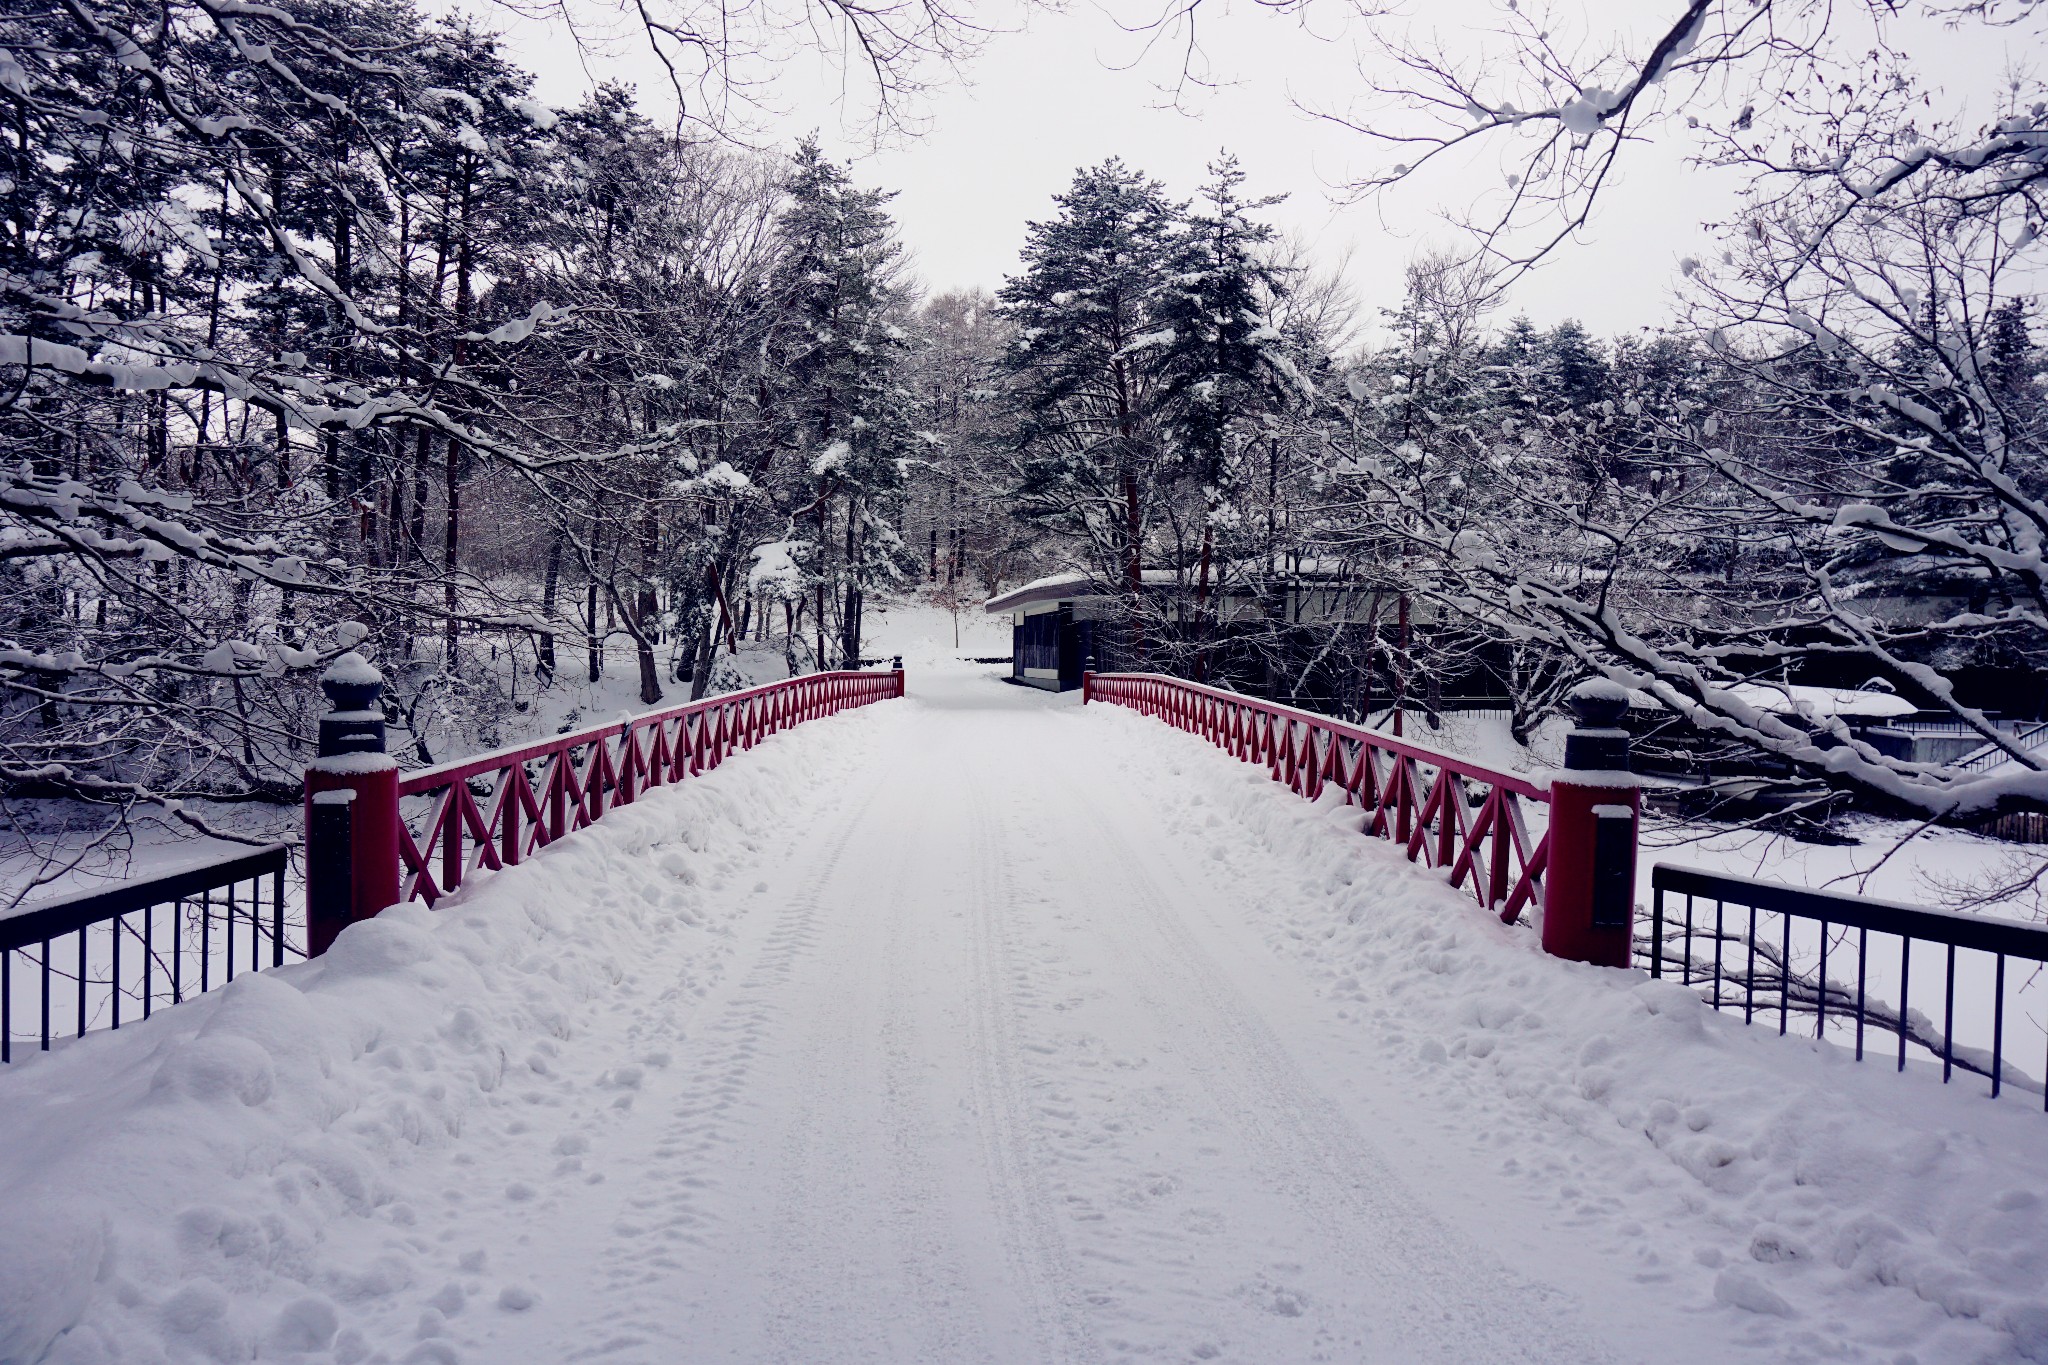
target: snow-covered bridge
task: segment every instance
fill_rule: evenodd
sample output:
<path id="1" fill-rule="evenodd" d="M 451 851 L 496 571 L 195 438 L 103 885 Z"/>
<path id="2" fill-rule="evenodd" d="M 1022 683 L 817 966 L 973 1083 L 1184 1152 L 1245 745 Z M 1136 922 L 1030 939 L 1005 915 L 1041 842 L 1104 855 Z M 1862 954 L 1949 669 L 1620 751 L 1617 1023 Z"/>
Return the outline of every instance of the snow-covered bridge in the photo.
<path id="1" fill-rule="evenodd" d="M 2040 1360 L 2048 1357 L 2048 1164 L 2039 1116 L 1714 1017 L 1678 985 L 1554 959 L 1386 842 L 1358 838 L 1356 810 L 1303 801 L 1206 744 L 1129 711 L 999 685 L 981 672 L 914 670 L 908 698 L 805 725 L 689 781 L 652 791 L 523 863 L 347 929 L 322 959 L 251 976 L 120 1034 L 99 1034 L 0 1076 L 0 1361 L 1102 1361 Z"/>

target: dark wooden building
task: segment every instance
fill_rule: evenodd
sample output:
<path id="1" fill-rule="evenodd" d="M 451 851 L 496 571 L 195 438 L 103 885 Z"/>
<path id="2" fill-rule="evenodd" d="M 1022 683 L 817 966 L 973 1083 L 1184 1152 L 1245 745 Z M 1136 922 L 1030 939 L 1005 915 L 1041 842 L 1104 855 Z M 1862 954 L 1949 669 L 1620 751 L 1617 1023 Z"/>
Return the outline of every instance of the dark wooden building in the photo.
<path id="1" fill-rule="evenodd" d="M 1086 573 L 1074 572 L 1040 579 L 988 600 L 983 608 L 990 614 L 1006 614 L 1012 618 L 1013 644 L 1011 682 L 1051 690 L 1064 691 L 1080 688 L 1087 660 L 1094 659 L 1099 670 L 1110 666 L 1098 648 L 1097 626 L 1115 606 L 1113 600 L 1103 595 Z"/>

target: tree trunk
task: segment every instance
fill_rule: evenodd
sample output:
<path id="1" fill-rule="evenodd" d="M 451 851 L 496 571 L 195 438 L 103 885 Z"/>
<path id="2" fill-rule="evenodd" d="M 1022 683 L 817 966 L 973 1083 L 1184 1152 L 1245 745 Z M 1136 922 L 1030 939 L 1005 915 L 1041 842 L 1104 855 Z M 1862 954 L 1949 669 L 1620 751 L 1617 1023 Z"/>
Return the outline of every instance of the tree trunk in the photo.
<path id="1" fill-rule="evenodd" d="M 423 549 L 425 530 L 428 473 L 433 463 L 433 434 L 424 428 L 418 434 L 412 481 L 412 500 L 408 533 L 412 555 L 417 559 L 424 559 Z"/>
<path id="2" fill-rule="evenodd" d="M 1398 737 L 1404 733 L 1404 712 L 1408 694 L 1411 630 L 1409 597 L 1404 588 L 1398 599 L 1395 703 L 1393 733 Z"/>
<path id="3" fill-rule="evenodd" d="M 662 700 L 663 694 L 659 677 L 659 666 L 654 654 L 648 629 L 652 615 L 647 606 L 652 592 L 642 592 L 640 630 L 635 636 L 636 653 L 640 682 L 640 698 L 643 704 L 652 705 Z"/>
<path id="4" fill-rule="evenodd" d="M 387 437 L 381 432 L 372 432 L 361 447 L 355 482 L 360 510 L 359 540 L 364 556 L 370 567 L 381 568 L 381 504 L 386 495 L 376 479 L 377 449 Z"/>
<path id="5" fill-rule="evenodd" d="M 860 653 L 860 615 L 861 601 L 859 560 L 862 549 L 859 533 L 860 519 L 855 501 L 849 498 L 845 546 L 847 577 L 841 633 L 841 650 L 844 668 L 858 668 Z"/>
<path id="6" fill-rule="evenodd" d="M 341 495 L 341 454 L 338 434 L 331 431 L 323 436 L 323 469 L 324 491 L 330 503 L 338 505 Z"/>
<path id="7" fill-rule="evenodd" d="M 826 637 L 825 587 L 822 577 L 816 588 L 816 617 L 815 628 L 817 639 L 816 667 L 821 670 L 827 668 Z M 827 518 L 825 497 L 821 494 L 817 510 L 819 552 L 822 561 L 825 549 Z"/>
<path id="8" fill-rule="evenodd" d="M 654 503 L 650 500 L 643 517 L 641 531 L 641 574 L 637 592 L 634 633 L 640 678 L 640 700 L 650 707 L 662 699 L 659 669 L 652 647 L 658 629 L 659 609 L 653 577 L 659 556 L 659 528 Z"/>
<path id="9" fill-rule="evenodd" d="M 473 284 L 474 250 L 471 228 L 474 170 L 466 157 L 461 177 L 456 258 L 455 339 L 452 343 L 452 361 L 457 370 L 467 365 L 468 344 L 459 338 L 472 327 L 474 303 Z M 446 668 L 452 673 L 456 669 L 460 627 L 456 618 L 457 596 L 455 574 L 458 566 L 460 449 L 458 441 L 447 440 L 445 456 L 444 600 L 448 614 L 445 629 Z"/>
<path id="10" fill-rule="evenodd" d="M 559 529 L 551 540 L 545 570 L 542 609 L 542 618 L 552 624 L 557 605 L 563 554 L 563 540 Z M 538 640 L 536 673 L 544 685 L 552 682 L 557 667 L 555 634 L 551 629 L 542 631 Z"/>
<path id="11" fill-rule="evenodd" d="M 690 699 L 694 701 L 702 698 L 708 689 L 716 647 L 718 633 L 714 623 L 707 623 L 706 628 L 699 633 L 691 675 Z"/>
<path id="12" fill-rule="evenodd" d="M 446 442 L 444 465 L 444 490 L 445 504 L 442 572 L 443 576 L 444 634 L 444 668 L 452 675 L 457 669 L 460 628 L 457 614 L 459 606 L 456 578 L 459 562 L 460 524 L 460 445 L 452 439 Z"/>

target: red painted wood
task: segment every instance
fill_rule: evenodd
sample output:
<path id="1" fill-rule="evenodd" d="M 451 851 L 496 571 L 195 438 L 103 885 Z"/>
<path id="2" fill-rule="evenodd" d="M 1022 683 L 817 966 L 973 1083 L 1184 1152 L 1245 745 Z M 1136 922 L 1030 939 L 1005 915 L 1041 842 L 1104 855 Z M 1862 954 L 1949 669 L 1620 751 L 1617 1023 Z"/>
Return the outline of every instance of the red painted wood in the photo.
<path id="1" fill-rule="evenodd" d="M 1328 717 L 1161 675 L 1090 673 L 1085 679 L 1083 703 L 1106 702 L 1122 705 L 1196 735 L 1244 762 L 1265 767 L 1271 779 L 1312 800 L 1333 787 L 1366 813 L 1362 831 L 1397 843 L 1411 859 L 1442 870 L 1451 886 L 1468 888 L 1478 903 L 1512 924 L 1526 904 L 1544 893 L 1550 838 L 1531 843 L 1522 814 L 1522 801 L 1549 804 L 1549 792 L 1524 776 L 1489 769 L 1458 756 Z M 1476 813 L 1467 806 L 1468 782 L 1485 792 Z"/>
<path id="2" fill-rule="evenodd" d="M 1549 955 L 1624 969 L 1632 964 L 1633 929 L 1630 923 L 1601 928 L 1592 925 L 1595 880 L 1597 809 L 1609 806 L 1627 809 L 1633 821 L 1639 819 L 1639 790 L 1633 787 L 1591 786 L 1569 781 L 1566 773 L 1552 787 L 1551 822 L 1546 838 L 1551 855 L 1543 892 L 1542 946 Z M 1631 852 L 1627 884 L 1633 886 L 1634 856 Z"/>
<path id="3" fill-rule="evenodd" d="M 365 773 L 332 773 L 309 768 L 304 779 L 304 808 L 309 822 L 313 797 L 320 792 L 345 789 L 355 792 L 350 807 L 350 837 L 351 919 L 369 918 L 396 901 L 401 877 L 401 859 L 412 841 L 399 820 L 399 774 L 395 766 Z M 325 943 L 314 946 L 324 952 Z"/>
<path id="4" fill-rule="evenodd" d="M 601 818 L 608 808 L 633 802 L 651 788 L 684 780 L 786 728 L 857 706 L 904 695 L 902 671 L 813 674 L 648 714 L 403 775 L 393 785 L 390 847 L 384 851 L 397 876 L 384 905 L 418 899 L 432 905 L 474 873 L 517 864 L 533 852 Z M 399 796 L 433 798 L 418 836 L 396 817 Z M 490 784 L 487 814 L 470 790 L 472 780 Z M 542 765 L 537 781 L 526 770 L 531 762 Z"/>

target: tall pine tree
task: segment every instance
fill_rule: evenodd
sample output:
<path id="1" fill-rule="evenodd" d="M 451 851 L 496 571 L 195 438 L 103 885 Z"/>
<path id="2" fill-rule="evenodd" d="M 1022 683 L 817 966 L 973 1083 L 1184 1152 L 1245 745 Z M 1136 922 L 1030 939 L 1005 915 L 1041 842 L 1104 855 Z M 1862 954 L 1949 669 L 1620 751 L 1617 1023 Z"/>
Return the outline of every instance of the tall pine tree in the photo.
<path id="1" fill-rule="evenodd" d="M 1283 196 L 1247 200 L 1241 192 L 1245 177 L 1234 156 L 1224 154 L 1211 164 L 1199 207 L 1187 214 L 1153 310 L 1158 328 L 1171 334 L 1158 352 L 1164 427 L 1173 447 L 1175 481 L 1191 487 L 1201 509 L 1200 547 L 1195 568 L 1194 617 L 1198 636 L 1194 666 L 1198 681 L 1207 674 L 1206 637 L 1215 566 L 1217 523 L 1244 524 L 1227 509 L 1234 486 L 1246 473 L 1244 456 L 1263 447 L 1269 482 L 1278 482 L 1281 442 L 1270 438 L 1269 422 L 1306 392 L 1271 313 L 1286 294 L 1285 279 L 1269 258 L 1274 230 L 1251 215 L 1280 202 Z M 1258 583 L 1273 585 L 1274 521 L 1267 517 Z M 1281 600 L 1270 590 L 1263 595 L 1269 616 Z"/>
<path id="2" fill-rule="evenodd" d="M 819 663 L 832 652 L 827 626 L 836 616 L 837 656 L 849 667 L 859 658 L 865 600 L 872 589 L 899 576 L 905 557 L 896 523 L 914 440 L 911 396 L 901 374 L 909 338 L 899 322 L 906 304 L 899 278 L 902 250 L 886 207 L 893 193 L 855 187 L 847 170 L 826 157 L 813 137 L 800 142 L 777 229 L 783 253 L 773 286 L 785 319 L 777 349 L 782 403 L 793 441 L 809 462 L 815 497 L 802 511 L 815 537 L 812 557 Z"/>
<path id="3" fill-rule="evenodd" d="M 1148 506 L 1161 465 L 1171 452 L 1161 415 L 1172 332 L 1159 329 L 1156 312 L 1178 248 L 1175 229 L 1180 211 L 1157 182 L 1113 159 L 1077 174 L 1068 191 L 1056 197 L 1057 216 L 1028 226 L 1022 273 L 1007 281 L 997 297 L 1016 334 L 1003 359 L 1016 420 L 1014 457 L 1021 511 L 1087 543 L 1105 579 L 1121 576 L 1126 586 L 1133 648 L 1143 654 L 1140 614 Z"/>

